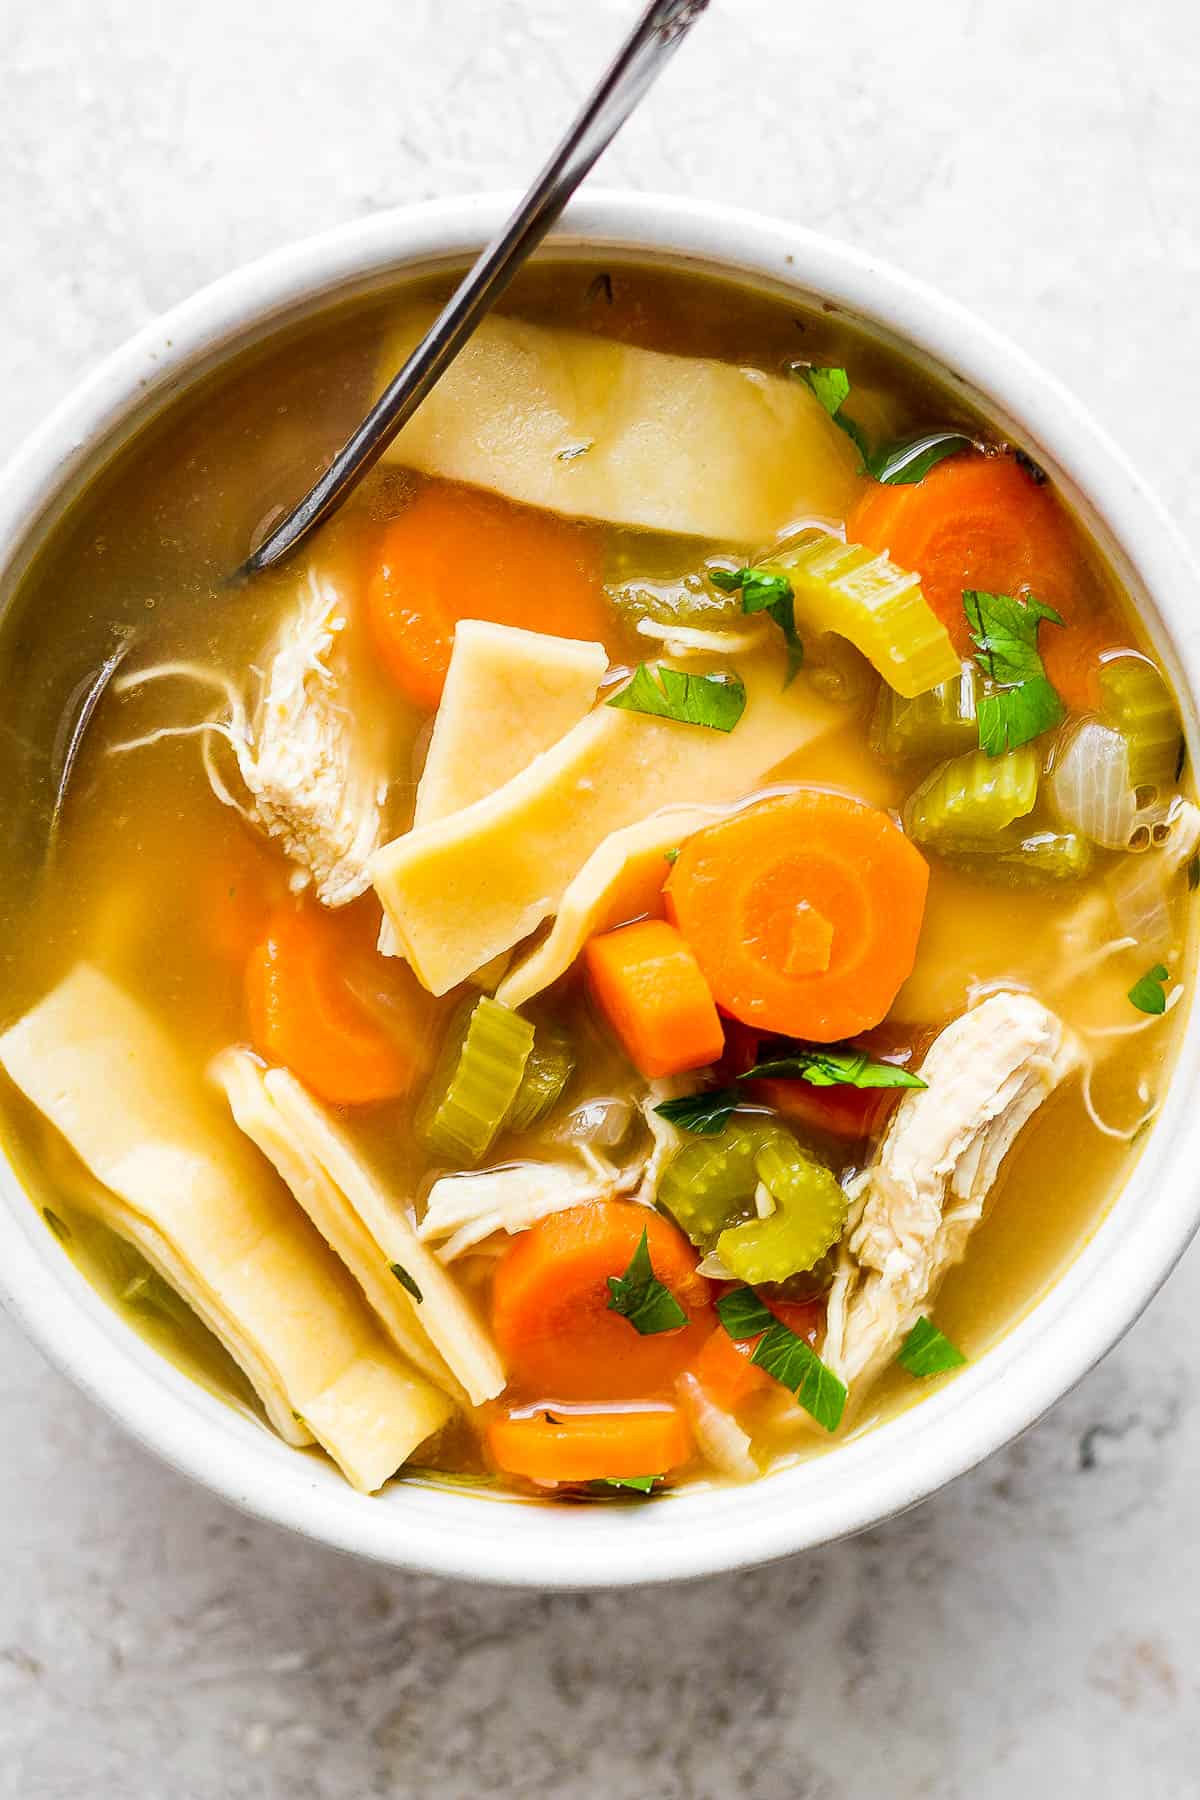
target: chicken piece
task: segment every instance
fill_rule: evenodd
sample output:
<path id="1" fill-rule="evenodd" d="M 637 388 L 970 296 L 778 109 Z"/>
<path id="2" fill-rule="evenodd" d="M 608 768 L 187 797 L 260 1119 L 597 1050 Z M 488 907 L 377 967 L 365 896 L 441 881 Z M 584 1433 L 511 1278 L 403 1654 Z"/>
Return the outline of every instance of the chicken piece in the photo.
<path id="1" fill-rule="evenodd" d="M 369 859 L 382 840 L 383 806 L 388 786 L 381 762 L 364 741 L 360 715 L 345 690 L 345 657 L 337 651 L 347 621 L 340 593 L 333 583 L 310 568 L 297 612 L 281 633 L 254 706 L 239 734 L 236 719 L 230 735 L 241 778 L 252 799 L 248 817 L 279 844 L 312 884 L 321 903 L 336 908 L 359 896 L 370 884 Z"/>
<path id="2" fill-rule="evenodd" d="M 829 1302 L 823 1359 L 857 1396 L 891 1359 L 929 1302 L 944 1273 L 961 1259 L 1004 1157 L 1039 1105 L 1084 1062 L 1078 1042 L 1055 1015 L 1027 993 L 1002 992 L 993 994 L 945 1028 L 930 1049 L 920 1071 L 928 1086 L 908 1092 L 898 1107 L 874 1163 L 858 1179 L 849 1227 L 842 1241 Z"/>
<path id="3" fill-rule="evenodd" d="M 441 1243 L 435 1255 L 445 1265 L 497 1232 L 519 1233 L 551 1214 L 586 1202 L 611 1196 L 617 1189 L 618 1171 L 610 1177 L 567 1162 L 523 1162 L 479 1172 L 444 1177 L 434 1182 L 417 1236 L 424 1242 Z"/>

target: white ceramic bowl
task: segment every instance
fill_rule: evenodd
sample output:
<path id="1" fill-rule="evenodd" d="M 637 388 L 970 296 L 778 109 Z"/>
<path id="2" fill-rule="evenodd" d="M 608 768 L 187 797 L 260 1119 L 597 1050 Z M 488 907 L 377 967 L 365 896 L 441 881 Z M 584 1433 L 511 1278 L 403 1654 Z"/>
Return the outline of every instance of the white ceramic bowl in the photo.
<path id="1" fill-rule="evenodd" d="M 768 1560 L 862 1529 L 922 1499 L 1020 1432 L 1068 1390 L 1128 1328 L 1181 1254 L 1199 1221 L 1200 1110 L 1191 1104 L 1200 1052 L 1193 1016 L 1168 1099 L 1127 1188 L 1068 1273 L 996 1348 L 909 1412 L 831 1454 L 746 1487 L 677 1493 L 645 1506 L 555 1508 L 477 1492 L 397 1485 L 374 1499 L 357 1495 L 320 1459 L 299 1455 L 174 1371 L 103 1303 L 71 1266 L 6 1164 L 0 1167 L 0 1296 L 50 1358 L 146 1446 L 238 1506 L 331 1545 L 390 1564 L 468 1578 L 551 1587 L 587 1587 L 698 1575 Z M 956 380 L 1042 461 L 1077 504 L 1137 596 L 1143 618 L 1176 681 L 1194 744 L 1200 661 L 1196 574 L 1178 535 L 1120 454 L 1058 383 L 968 313 L 864 254 L 760 217 L 664 198 L 591 192 L 570 210 L 553 244 L 745 277 L 778 293 L 832 304 Z M 53 414 L 0 476 L 0 568 L 10 580 L 86 475 L 153 412 L 223 357 L 322 302 L 475 253 L 509 209 L 506 196 L 432 204 L 357 223 L 273 255 L 210 286 L 119 350 Z"/>

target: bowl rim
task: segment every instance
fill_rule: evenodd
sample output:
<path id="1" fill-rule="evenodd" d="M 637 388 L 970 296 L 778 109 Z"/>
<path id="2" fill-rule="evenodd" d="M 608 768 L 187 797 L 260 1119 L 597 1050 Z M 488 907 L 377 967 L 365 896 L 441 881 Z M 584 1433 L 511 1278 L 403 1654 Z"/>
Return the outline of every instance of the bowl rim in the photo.
<path id="1" fill-rule="evenodd" d="M 913 1408 L 827 1455 L 782 1470 L 744 1488 L 701 1486 L 637 1506 L 570 1508 L 405 1482 L 370 1500 L 353 1492 L 324 1462 L 296 1455 L 258 1424 L 189 1381 L 126 1326 L 60 1252 L 6 1158 L 0 1161 L 0 1299 L 49 1358 L 144 1446 L 241 1509 L 335 1548 L 403 1569 L 545 1589 L 578 1589 L 691 1578 L 767 1562 L 868 1528 L 929 1496 L 1017 1435 L 1062 1397 L 1124 1333 L 1156 1292 L 1200 1224 L 1200 1189 L 1189 1172 L 1200 1160 L 1200 1111 L 1184 1103 L 1200 1067 L 1200 1036 L 1191 1007 L 1166 1101 L 1125 1188 L 1075 1259 L 996 1346 Z M 1200 673 L 1200 618 L 1188 619 L 1198 574 L 1183 539 L 1120 451 L 1059 381 L 967 309 L 868 253 L 755 213 L 664 195 L 593 189 L 574 201 L 550 240 L 556 251 L 660 259 L 818 296 L 934 359 L 1001 413 L 1090 507 L 1149 598 L 1139 611 L 1175 674 L 1189 742 L 1195 742 Z M 46 509 L 88 466 L 97 446 L 245 338 L 357 283 L 475 252 L 509 213 L 512 195 L 489 194 L 423 203 L 356 221 L 288 246 L 216 280 L 135 335 L 57 405 L 0 472 L 0 573 L 18 569 Z"/>

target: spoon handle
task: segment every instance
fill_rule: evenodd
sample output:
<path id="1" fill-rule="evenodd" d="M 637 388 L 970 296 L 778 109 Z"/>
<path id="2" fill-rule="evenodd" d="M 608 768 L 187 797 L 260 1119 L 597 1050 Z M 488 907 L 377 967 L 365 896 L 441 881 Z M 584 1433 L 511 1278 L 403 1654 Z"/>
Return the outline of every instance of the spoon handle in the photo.
<path id="1" fill-rule="evenodd" d="M 395 377 L 313 487 L 241 566 L 234 579 L 243 578 L 284 561 L 311 531 L 333 513 L 380 456 L 453 361 L 477 325 L 563 211 L 567 201 L 656 78 L 710 0 L 651 0 L 625 43 L 511 218 L 483 252 Z"/>

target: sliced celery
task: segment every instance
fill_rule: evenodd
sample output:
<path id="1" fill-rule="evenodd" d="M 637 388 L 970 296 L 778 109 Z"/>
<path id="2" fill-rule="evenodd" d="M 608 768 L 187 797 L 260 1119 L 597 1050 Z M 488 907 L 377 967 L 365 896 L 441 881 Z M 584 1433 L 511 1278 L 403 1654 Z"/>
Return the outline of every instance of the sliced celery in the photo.
<path id="1" fill-rule="evenodd" d="M 569 1038 L 554 1026 L 540 1026 L 535 1029 L 533 1045 L 524 1069 L 520 1086 L 506 1121 L 507 1128 L 515 1132 L 527 1131 L 549 1113 L 561 1096 L 577 1064 Z"/>
<path id="2" fill-rule="evenodd" d="M 1090 842 L 1079 833 L 1047 829 L 1022 835 L 1018 828 L 976 845 L 963 844 L 954 846 L 954 859 L 989 879 L 1012 886 L 1035 886 L 1081 879 L 1090 872 L 1094 862 L 1094 851 Z"/>
<path id="3" fill-rule="evenodd" d="M 966 840 L 974 846 L 998 833 L 1033 810 L 1037 797 L 1039 773 L 1038 755 L 1029 744 L 992 758 L 979 749 L 938 766 L 909 798 L 904 811 L 905 828 L 916 842 L 941 847 Z"/>
<path id="4" fill-rule="evenodd" d="M 505 1121 L 517 1097 L 534 1042 L 533 1025 L 489 996 L 483 996 L 457 1017 L 422 1102 L 417 1123 L 419 1133 L 436 1153 L 473 1164 L 484 1155 Z"/>
<path id="5" fill-rule="evenodd" d="M 772 559 L 768 569 L 785 574 L 793 585 L 798 624 L 804 632 L 835 632 L 855 645 L 894 689 L 910 698 L 955 677 L 961 665 L 945 628 L 924 599 L 918 576 L 896 567 L 885 554 L 845 543 L 831 534 L 820 531 Z"/>
<path id="6" fill-rule="evenodd" d="M 896 763 L 961 755 L 978 745 L 977 703 L 979 679 L 974 663 L 964 661 L 958 675 L 914 697 L 904 698 L 885 684 L 881 687 L 871 727 L 871 746 L 883 759 Z"/>
<path id="7" fill-rule="evenodd" d="M 1130 779 L 1133 787 L 1170 787 L 1175 779 L 1182 737 L 1179 713 L 1164 677 L 1152 663 L 1136 656 L 1122 656 L 1103 665 L 1099 674 L 1103 718 L 1127 739 Z"/>
<path id="8" fill-rule="evenodd" d="M 764 1219 L 756 1218 L 723 1231 L 717 1241 L 717 1254 L 733 1274 L 751 1285 L 782 1281 L 799 1272 L 812 1269 L 840 1237 L 847 1215 L 847 1196 L 830 1170 L 803 1149 L 790 1134 L 781 1133 L 760 1147 L 754 1163 L 757 1177 L 775 1202 L 775 1210 Z"/>
<path id="9" fill-rule="evenodd" d="M 788 1134 L 767 1115 L 745 1115 L 733 1118 L 720 1135 L 689 1142 L 673 1156 L 661 1175 L 656 1199 L 697 1247 L 708 1250 L 733 1219 L 751 1208 L 757 1184 L 756 1159 L 764 1145 Z"/>

